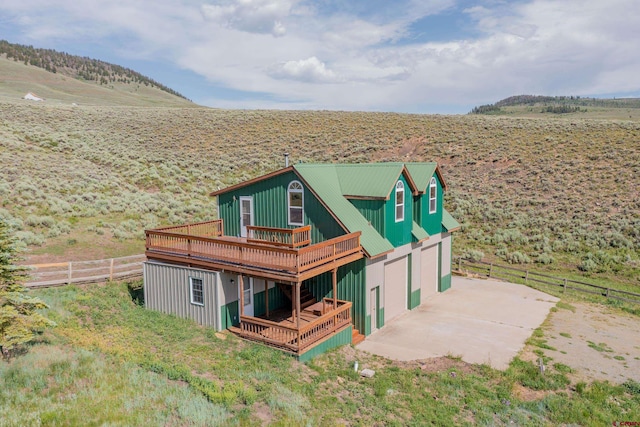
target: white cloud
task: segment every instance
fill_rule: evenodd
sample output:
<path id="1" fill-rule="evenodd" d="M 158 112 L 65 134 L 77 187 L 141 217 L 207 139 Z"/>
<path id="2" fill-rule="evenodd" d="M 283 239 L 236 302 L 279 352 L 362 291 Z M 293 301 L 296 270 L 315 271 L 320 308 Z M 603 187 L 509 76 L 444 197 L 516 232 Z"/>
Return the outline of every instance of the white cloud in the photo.
<path id="1" fill-rule="evenodd" d="M 242 31 L 257 33 L 270 33 L 275 36 L 282 36 L 286 33 L 286 29 L 282 21 L 289 16 L 294 2 L 286 0 L 235 0 L 228 3 L 222 4 L 206 4 L 201 7 L 205 18 L 214 23 Z"/>
<path id="2" fill-rule="evenodd" d="M 311 83 L 321 83 L 336 82 L 338 79 L 336 73 L 326 68 L 325 63 L 314 56 L 306 59 L 295 61 L 289 61 L 270 67 L 269 74 L 275 78 L 284 79 L 291 79 Z"/>

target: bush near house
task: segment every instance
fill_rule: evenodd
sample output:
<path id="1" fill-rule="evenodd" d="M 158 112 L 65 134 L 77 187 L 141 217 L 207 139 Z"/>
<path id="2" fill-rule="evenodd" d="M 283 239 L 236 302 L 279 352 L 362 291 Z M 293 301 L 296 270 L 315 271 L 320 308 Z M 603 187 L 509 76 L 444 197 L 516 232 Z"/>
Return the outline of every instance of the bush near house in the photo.
<path id="1" fill-rule="evenodd" d="M 0 352 L 5 359 L 9 359 L 13 352 L 21 346 L 33 340 L 38 332 L 45 328 L 56 324 L 37 311 L 48 308 L 47 304 L 38 298 L 28 295 L 23 283 L 25 272 L 24 268 L 16 266 L 17 259 L 15 241 L 9 233 L 9 227 L 0 219 Z"/>

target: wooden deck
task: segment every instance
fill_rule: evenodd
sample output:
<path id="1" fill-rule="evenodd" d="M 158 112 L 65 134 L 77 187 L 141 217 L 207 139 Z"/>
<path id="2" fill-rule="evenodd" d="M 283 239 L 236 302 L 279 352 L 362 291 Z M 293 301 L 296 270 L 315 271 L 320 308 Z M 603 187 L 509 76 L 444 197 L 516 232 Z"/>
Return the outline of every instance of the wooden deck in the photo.
<path id="1" fill-rule="evenodd" d="M 351 302 L 338 300 L 337 308 L 333 308 L 332 299 L 326 299 L 318 304 L 322 304 L 326 310 L 323 314 L 317 315 L 315 310 L 303 310 L 300 315 L 300 328 L 297 327 L 297 320 L 293 319 L 290 311 L 281 310 L 270 315 L 268 319 L 248 316 L 240 316 L 240 327 L 234 330 L 237 334 L 246 339 L 262 342 L 275 347 L 281 348 L 299 355 L 336 333 L 351 325 Z"/>
<path id="2" fill-rule="evenodd" d="M 222 220 L 205 223 L 191 224 L 146 231 L 146 254 L 148 258 L 180 263 L 207 268 L 228 270 L 248 275 L 289 282 L 299 282 L 364 257 L 360 242 L 360 232 L 349 234 L 315 244 L 299 247 L 308 241 L 308 226 L 293 230 L 260 228 L 248 239 L 223 235 Z M 281 241 L 278 236 L 284 236 Z"/>
<path id="3" fill-rule="evenodd" d="M 307 226 L 294 229 L 285 229 L 261 227 L 247 227 L 248 238 L 225 236 L 223 222 L 218 220 L 146 231 L 146 256 L 152 259 L 209 269 L 229 271 L 238 273 L 239 306 L 244 308 L 242 276 L 261 277 L 291 286 L 292 310 L 273 312 L 266 318 L 240 315 L 240 327 L 231 329 L 243 338 L 261 342 L 300 355 L 352 325 L 351 302 L 326 298 L 308 307 L 301 306 L 301 283 L 305 280 L 326 272 L 332 271 L 333 295 L 337 295 L 337 268 L 364 257 L 360 242 L 360 231 L 310 245 L 311 227 Z M 268 298 L 266 304 L 268 313 Z"/>

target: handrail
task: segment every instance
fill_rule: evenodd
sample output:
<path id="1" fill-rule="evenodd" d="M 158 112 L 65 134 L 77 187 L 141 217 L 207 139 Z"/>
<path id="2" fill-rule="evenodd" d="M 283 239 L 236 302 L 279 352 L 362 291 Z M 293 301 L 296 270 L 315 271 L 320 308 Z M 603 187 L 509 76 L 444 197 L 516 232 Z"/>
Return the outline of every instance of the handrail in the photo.
<path id="1" fill-rule="evenodd" d="M 240 318 L 240 324 L 241 334 L 246 338 L 250 338 L 289 349 L 295 352 L 299 353 L 310 346 L 335 332 L 339 329 L 351 323 L 351 310 L 352 302 L 337 300 L 338 308 L 332 310 L 300 328 L 301 329 L 276 322 L 264 319 L 241 315 Z"/>
<path id="2" fill-rule="evenodd" d="M 272 245 L 289 247 L 294 248 L 307 245 L 311 243 L 310 232 L 312 226 L 309 225 L 300 227 L 294 229 L 253 226 L 246 226 L 248 233 L 247 240 L 248 242 L 265 243 Z"/>
<path id="3" fill-rule="evenodd" d="M 301 333 L 306 332 L 311 329 L 318 324 L 323 323 L 325 320 L 333 318 L 336 314 L 347 311 L 351 309 L 352 303 L 348 301 L 344 301 L 338 300 L 338 308 L 333 309 L 322 315 L 313 321 L 305 325 L 300 328 Z"/>
<path id="4" fill-rule="evenodd" d="M 360 251 L 360 232 L 353 233 L 301 248 L 289 248 L 244 241 L 236 238 L 228 237 L 215 238 L 187 235 L 173 232 L 154 230 L 146 230 L 146 249 L 153 252 L 175 254 L 214 260 L 244 266 L 268 268 L 282 270 L 292 274 L 300 274 L 316 267 Z"/>
<path id="5" fill-rule="evenodd" d="M 286 325 L 266 319 L 263 319 L 251 316 L 241 315 L 240 318 L 241 322 L 249 322 L 257 324 L 263 326 L 277 327 L 297 332 L 298 329 L 295 327 Z"/>
<path id="6" fill-rule="evenodd" d="M 170 230 L 175 233 L 206 237 L 218 237 L 223 235 L 224 231 L 222 218 L 217 220 L 213 220 L 179 225 L 157 228 L 149 231 L 156 231 L 169 232 Z"/>

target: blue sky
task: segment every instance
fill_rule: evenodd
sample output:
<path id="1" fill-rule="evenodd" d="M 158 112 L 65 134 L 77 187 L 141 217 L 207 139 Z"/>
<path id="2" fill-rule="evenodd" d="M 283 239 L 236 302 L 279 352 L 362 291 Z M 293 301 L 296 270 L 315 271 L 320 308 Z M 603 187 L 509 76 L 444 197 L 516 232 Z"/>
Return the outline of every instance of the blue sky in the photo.
<path id="1" fill-rule="evenodd" d="M 0 0 L 0 37 L 14 43 L 28 44 L 108 61 L 137 70 L 178 91 L 199 104 L 222 108 L 328 109 L 425 113 L 466 113 L 475 105 L 491 103 L 516 94 L 569 95 L 605 97 L 640 96 L 640 33 L 637 29 L 640 4 L 638 0 L 421 0 L 314 0 Z"/>

